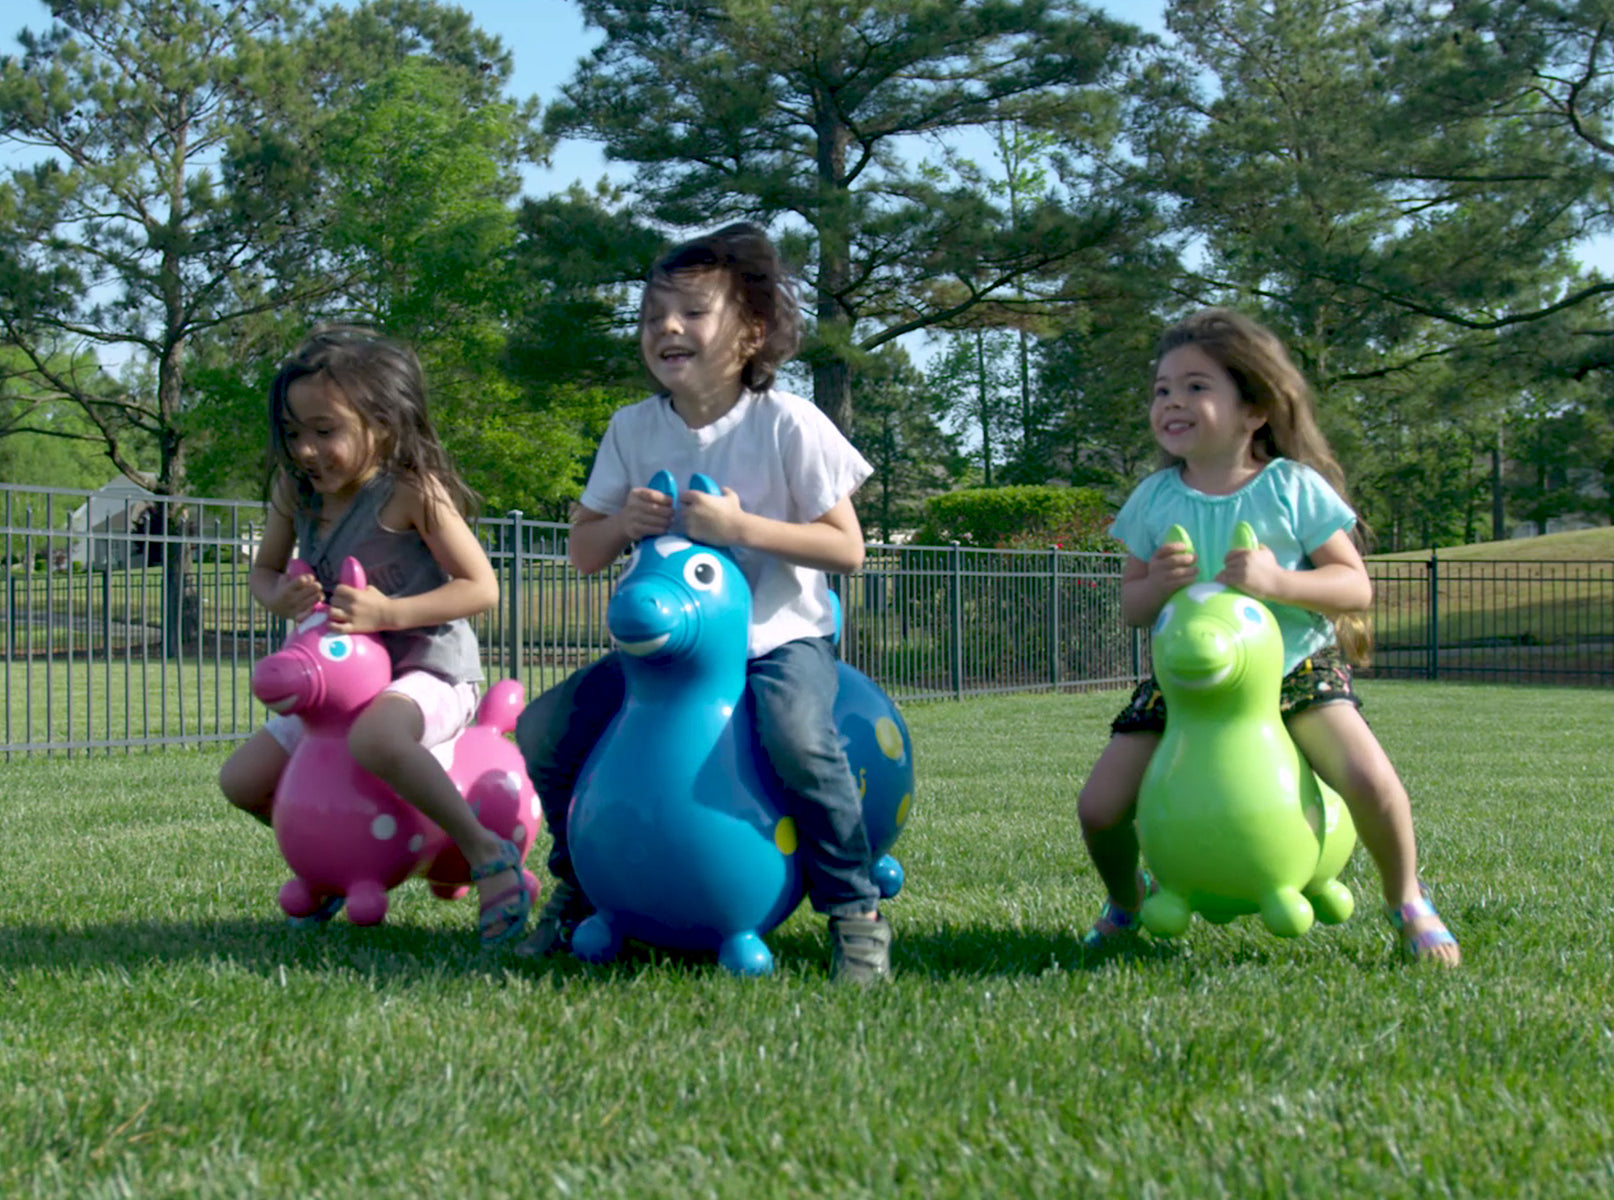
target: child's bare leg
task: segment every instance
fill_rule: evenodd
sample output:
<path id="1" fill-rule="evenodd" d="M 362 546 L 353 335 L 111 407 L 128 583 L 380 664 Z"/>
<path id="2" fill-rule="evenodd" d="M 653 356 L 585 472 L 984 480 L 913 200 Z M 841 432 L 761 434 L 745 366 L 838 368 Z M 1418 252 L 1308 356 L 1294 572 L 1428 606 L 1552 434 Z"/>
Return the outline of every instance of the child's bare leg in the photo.
<path id="1" fill-rule="evenodd" d="M 1287 720 L 1290 733 L 1318 776 L 1338 792 L 1348 807 L 1361 840 L 1379 871 L 1385 903 L 1395 910 L 1421 899 L 1418 881 L 1416 843 L 1408 796 L 1392 764 L 1355 705 L 1343 701 L 1311 707 Z M 1407 921 L 1402 933 L 1409 938 L 1445 927 L 1438 916 L 1432 913 Z M 1454 965 L 1461 960 L 1459 948 L 1454 942 L 1424 947 L 1423 956 Z"/>
<path id="2" fill-rule="evenodd" d="M 357 717 L 349 733 L 349 747 L 357 764 L 389 785 L 399 796 L 439 826 L 450 837 L 473 867 L 495 860 L 502 852 L 501 838 L 483 826 L 434 755 L 420 743 L 425 724 L 419 705 L 408 696 L 384 691 Z M 485 904 L 522 885 L 518 869 L 508 869 L 475 881 L 481 899 Z"/>
<path id="3" fill-rule="evenodd" d="M 1138 881 L 1139 844 L 1134 820 L 1136 801 L 1144 773 L 1160 739 L 1158 735 L 1143 733 L 1114 734 L 1095 764 L 1078 798 L 1078 813 L 1084 840 L 1112 904 L 1134 914 L 1143 903 Z"/>
<path id="4" fill-rule="evenodd" d="M 234 805 L 266 826 L 272 824 L 272 809 L 275 790 L 287 764 L 289 756 L 272 734 L 261 728 L 228 758 L 220 770 L 219 784 L 226 798 Z"/>

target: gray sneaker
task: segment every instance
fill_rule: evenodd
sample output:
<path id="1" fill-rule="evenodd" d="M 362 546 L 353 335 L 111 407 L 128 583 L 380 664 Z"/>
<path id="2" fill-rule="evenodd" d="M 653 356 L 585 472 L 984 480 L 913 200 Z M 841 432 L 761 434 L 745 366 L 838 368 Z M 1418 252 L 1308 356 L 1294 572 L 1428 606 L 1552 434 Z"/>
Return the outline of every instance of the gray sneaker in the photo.
<path id="1" fill-rule="evenodd" d="M 890 976 L 890 949 L 893 936 L 890 924 L 882 915 L 871 920 L 861 916 L 829 918 L 829 929 L 832 946 L 831 978 L 834 982 L 864 985 L 876 983 Z"/>
<path id="2" fill-rule="evenodd" d="M 540 912 L 533 932 L 513 949 L 516 955 L 528 958 L 542 958 L 569 951 L 573 934 L 579 924 L 593 914 L 596 909 L 577 884 L 557 880 L 551 889 L 549 898 Z"/>

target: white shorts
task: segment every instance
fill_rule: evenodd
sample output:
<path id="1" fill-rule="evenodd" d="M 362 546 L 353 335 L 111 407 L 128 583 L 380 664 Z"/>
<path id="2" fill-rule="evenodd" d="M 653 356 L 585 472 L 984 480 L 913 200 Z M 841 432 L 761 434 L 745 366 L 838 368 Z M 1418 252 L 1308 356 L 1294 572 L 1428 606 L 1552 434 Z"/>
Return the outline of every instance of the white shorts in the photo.
<path id="1" fill-rule="evenodd" d="M 383 692 L 400 694 L 413 700 L 422 713 L 423 723 L 422 746 L 429 748 L 450 741 L 469 724 L 474 717 L 478 701 L 478 690 L 475 684 L 467 682 L 454 684 L 425 671 L 411 670 L 393 679 Z M 304 726 L 300 716 L 272 714 L 264 726 L 289 757 L 302 738 Z"/>

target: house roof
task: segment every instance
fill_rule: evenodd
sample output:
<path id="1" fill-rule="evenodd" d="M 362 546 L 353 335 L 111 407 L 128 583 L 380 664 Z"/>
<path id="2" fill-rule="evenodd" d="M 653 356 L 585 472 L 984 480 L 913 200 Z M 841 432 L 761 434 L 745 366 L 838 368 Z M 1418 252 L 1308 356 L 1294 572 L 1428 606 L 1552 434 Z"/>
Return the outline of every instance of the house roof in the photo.
<path id="1" fill-rule="evenodd" d="M 122 516 L 126 511 L 132 515 L 144 506 L 141 502 L 157 498 L 157 494 L 123 476 L 118 476 L 96 490 L 87 500 L 71 513 L 68 527 L 80 530 L 100 528 L 111 518 Z"/>

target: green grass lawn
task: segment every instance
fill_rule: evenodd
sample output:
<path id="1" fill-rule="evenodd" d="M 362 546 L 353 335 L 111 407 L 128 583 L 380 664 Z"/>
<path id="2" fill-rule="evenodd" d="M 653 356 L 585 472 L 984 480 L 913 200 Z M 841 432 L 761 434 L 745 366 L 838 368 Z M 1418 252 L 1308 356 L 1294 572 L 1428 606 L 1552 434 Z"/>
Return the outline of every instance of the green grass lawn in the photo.
<path id="1" fill-rule="evenodd" d="M 1030 696 L 911 707 L 921 785 L 914 819 L 897 848 L 909 885 L 887 908 L 897 930 L 894 982 L 867 993 L 829 985 L 822 920 L 800 912 L 769 938 L 779 964 L 772 978 L 738 981 L 709 966 L 639 953 L 612 967 L 520 963 L 475 952 L 472 902 L 439 903 L 417 881 L 400 888 L 385 927 L 289 931 L 273 901 L 284 874 L 268 834 L 226 810 L 212 784 L 222 750 L 13 761 L 0 776 L 0 999 L 0 1197 L 719 1196 L 1599 1196 L 1614 1190 L 1614 1002 L 1610 999 L 1614 762 L 1607 749 L 1614 693 L 1366 682 L 1367 713 L 1410 785 L 1428 879 L 1468 958 L 1458 973 L 1406 968 L 1393 961 L 1371 866 L 1360 849 L 1345 876 L 1360 902 L 1351 922 L 1284 943 L 1245 920 L 1220 930 L 1197 921 L 1181 941 L 1085 968 L 1074 941 L 1101 899 L 1074 821 L 1074 797 L 1120 695 Z"/>

